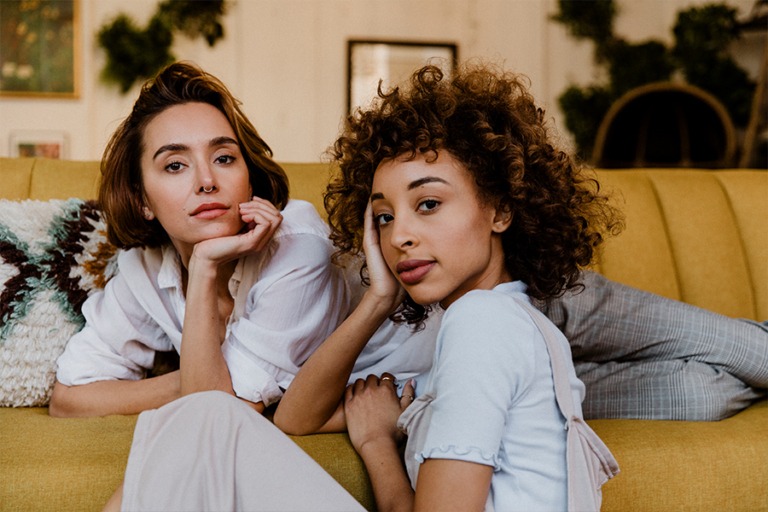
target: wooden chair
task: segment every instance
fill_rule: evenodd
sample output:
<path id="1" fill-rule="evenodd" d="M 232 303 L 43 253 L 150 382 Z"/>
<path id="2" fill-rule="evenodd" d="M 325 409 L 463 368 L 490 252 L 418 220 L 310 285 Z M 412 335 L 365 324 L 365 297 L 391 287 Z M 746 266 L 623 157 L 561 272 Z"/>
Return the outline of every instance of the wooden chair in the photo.
<path id="1" fill-rule="evenodd" d="M 628 92 L 613 104 L 602 121 L 597 134 L 593 155 L 593 165 L 602 168 L 692 167 L 703 168 L 725 168 L 733 166 L 736 147 L 736 137 L 734 125 L 727 111 L 720 101 L 708 92 L 691 85 L 669 82 L 657 82 L 636 88 Z"/>

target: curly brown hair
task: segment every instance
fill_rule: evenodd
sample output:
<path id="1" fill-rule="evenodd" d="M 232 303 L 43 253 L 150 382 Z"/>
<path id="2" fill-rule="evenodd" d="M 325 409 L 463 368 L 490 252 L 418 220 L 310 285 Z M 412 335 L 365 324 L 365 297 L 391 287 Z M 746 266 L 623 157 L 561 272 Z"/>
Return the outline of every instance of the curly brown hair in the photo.
<path id="1" fill-rule="evenodd" d="M 374 172 L 384 160 L 421 155 L 434 159 L 439 151 L 446 151 L 463 164 L 474 179 L 481 199 L 496 208 L 512 212 L 512 224 L 502 235 L 506 267 L 511 276 L 526 283 L 528 294 L 535 299 L 546 300 L 578 286 L 581 269 L 592 262 L 596 247 L 604 240 L 604 234 L 618 232 L 622 226 L 621 214 L 610 206 L 597 181 L 573 158 L 555 146 L 549 135 L 543 110 L 536 106 L 523 77 L 482 63 L 463 66 L 447 79 L 439 67 L 428 65 L 416 71 L 405 86 L 386 91 L 379 86 L 378 97 L 368 110 L 359 109 L 346 119 L 345 127 L 330 151 L 340 170 L 326 189 L 325 202 L 337 260 L 344 254 L 361 254 L 364 216 L 370 195 Z M 424 319 L 428 310 L 408 298 L 394 318 L 417 324 Z"/>
<path id="2" fill-rule="evenodd" d="M 235 132 L 249 173 L 249 179 L 254 195 L 267 199 L 281 210 L 288 201 L 289 189 L 287 176 L 281 166 L 272 159 L 272 151 L 242 111 L 239 102 L 219 79 L 190 63 L 178 62 L 166 67 L 144 84 L 130 114 L 116 130 L 107 144 L 101 163 L 101 180 L 98 200 L 107 221 L 107 235 L 110 242 L 120 248 L 141 247 L 158 247 L 169 242 L 168 235 L 157 220 L 147 221 L 141 212 L 145 202 L 140 163 L 144 147 L 143 137 L 146 126 L 158 115 L 172 106 L 195 102 L 210 104 L 223 113 Z"/>

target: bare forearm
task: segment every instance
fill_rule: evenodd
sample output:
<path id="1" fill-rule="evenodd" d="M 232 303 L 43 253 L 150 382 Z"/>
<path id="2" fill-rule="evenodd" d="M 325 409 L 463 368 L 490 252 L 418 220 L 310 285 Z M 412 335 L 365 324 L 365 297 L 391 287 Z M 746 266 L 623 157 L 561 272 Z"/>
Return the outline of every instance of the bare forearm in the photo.
<path id="1" fill-rule="evenodd" d="M 366 344 L 389 314 L 391 308 L 383 305 L 372 297 L 366 295 L 355 310 L 315 352 L 304 364 L 284 395 L 275 413 L 274 420 L 276 425 L 289 434 L 302 435 L 321 431 L 340 430 L 344 428 L 343 411 L 337 412 L 355 362 Z"/>
<path id="2" fill-rule="evenodd" d="M 66 386 L 56 381 L 50 404 L 49 415 L 59 417 L 80 417 L 103 416 L 114 414 L 136 414 L 142 411 L 159 407 L 180 397 L 180 373 L 176 371 L 157 377 L 135 381 L 121 380 L 102 381 L 76 386 Z"/>
<path id="3" fill-rule="evenodd" d="M 412 512 L 414 503 L 414 493 L 404 467 L 397 447 L 393 441 L 388 439 L 384 439 L 380 441 L 367 443 L 360 449 L 360 453 L 371 481 L 378 511 L 383 512 Z"/>
<path id="4" fill-rule="evenodd" d="M 186 306 L 180 354 L 181 384 L 181 392 L 182 396 L 201 391 L 217 390 L 226 392 L 234 395 L 230 374 L 221 350 L 222 339 L 220 331 L 221 321 L 218 306 L 216 283 L 217 267 L 209 262 L 195 262 L 194 258 L 190 261 L 189 278 L 187 289 Z"/>

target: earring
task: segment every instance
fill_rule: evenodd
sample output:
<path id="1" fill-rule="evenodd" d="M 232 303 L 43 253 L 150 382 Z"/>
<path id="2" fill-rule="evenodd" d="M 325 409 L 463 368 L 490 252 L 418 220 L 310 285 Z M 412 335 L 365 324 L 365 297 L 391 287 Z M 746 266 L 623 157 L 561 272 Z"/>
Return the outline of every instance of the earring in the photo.
<path id="1" fill-rule="evenodd" d="M 144 206 L 143 208 L 142 206 L 142 213 L 144 218 L 148 221 L 152 221 L 155 217 L 153 213 L 148 207 Z"/>

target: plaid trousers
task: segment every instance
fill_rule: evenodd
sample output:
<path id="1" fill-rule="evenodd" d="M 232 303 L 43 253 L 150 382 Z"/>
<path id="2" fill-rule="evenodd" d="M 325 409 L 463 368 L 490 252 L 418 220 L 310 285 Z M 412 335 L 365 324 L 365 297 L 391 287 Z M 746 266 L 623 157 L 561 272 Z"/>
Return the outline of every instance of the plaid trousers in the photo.
<path id="1" fill-rule="evenodd" d="M 568 292 L 561 298 L 535 304 L 559 327 L 570 341 L 576 372 L 588 388 L 583 407 L 585 418 L 623 418 L 697 420 L 702 421 L 717 420 L 733 415 L 766 394 L 768 386 L 768 322 L 760 323 L 749 320 L 729 318 L 703 309 L 610 281 L 597 273 L 584 272 L 584 290 Z"/>

